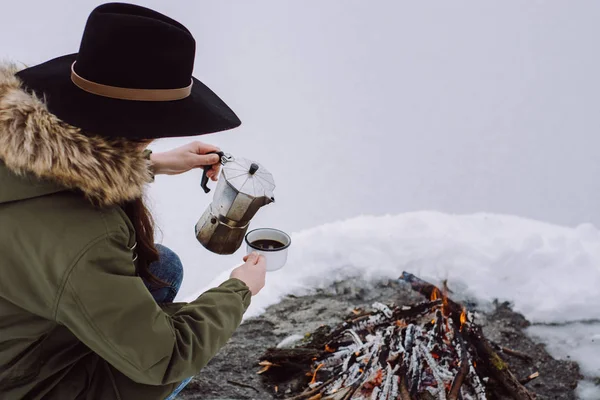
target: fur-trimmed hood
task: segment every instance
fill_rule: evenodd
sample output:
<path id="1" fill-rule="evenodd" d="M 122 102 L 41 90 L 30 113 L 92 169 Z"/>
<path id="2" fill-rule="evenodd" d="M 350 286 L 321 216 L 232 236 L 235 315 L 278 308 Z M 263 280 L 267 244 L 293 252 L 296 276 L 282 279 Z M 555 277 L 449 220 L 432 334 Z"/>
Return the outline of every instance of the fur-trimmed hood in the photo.
<path id="1" fill-rule="evenodd" d="M 108 139 L 97 136 L 84 135 L 81 130 L 62 121 L 49 112 L 43 100 L 24 90 L 19 79 L 14 75 L 19 71 L 15 65 L 8 63 L 0 63 L 0 160 L 8 170 L 30 182 L 32 176 L 40 180 L 38 187 L 44 193 L 58 190 L 48 189 L 49 185 L 83 192 L 87 198 L 95 204 L 102 206 L 114 205 L 141 197 L 144 184 L 152 181 L 147 162 L 137 144 L 125 139 Z M 11 189 L 0 181 L 0 192 Z"/>

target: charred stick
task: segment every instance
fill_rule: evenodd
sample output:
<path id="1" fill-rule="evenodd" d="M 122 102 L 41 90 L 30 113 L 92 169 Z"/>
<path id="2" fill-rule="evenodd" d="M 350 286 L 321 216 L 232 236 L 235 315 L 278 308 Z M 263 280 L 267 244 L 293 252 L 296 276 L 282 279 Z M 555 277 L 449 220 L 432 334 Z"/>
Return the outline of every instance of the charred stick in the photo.
<path id="1" fill-rule="evenodd" d="M 400 377 L 397 375 L 393 378 L 392 382 L 392 386 L 390 394 L 388 398 L 390 400 L 396 400 L 400 397 L 399 390 L 399 381 Z"/>
<path id="2" fill-rule="evenodd" d="M 410 367 L 409 371 L 410 375 L 410 385 L 409 390 L 412 395 L 416 396 L 421 379 L 421 372 L 423 369 L 423 365 L 422 358 L 420 354 L 419 347 L 415 346 L 411 354 L 410 361 Z"/>
<path id="3" fill-rule="evenodd" d="M 497 343 L 492 341 L 490 341 L 490 343 L 496 351 L 505 354 L 519 358 L 529 363 L 532 363 L 533 361 L 532 357 L 522 352 L 517 351 L 506 347 L 504 347 Z"/>
<path id="4" fill-rule="evenodd" d="M 490 373 L 504 388 L 515 400 L 534 400 L 535 398 L 519 381 L 512 373 L 509 369 L 507 364 L 499 357 L 488 340 L 484 337 L 480 328 L 471 327 L 471 329 L 463 330 L 463 334 L 466 330 L 471 342 L 477 351 L 480 358 L 485 361 Z"/>
<path id="5" fill-rule="evenodd" d="M 486 400 L 487 398 L 486 391 L 485 387 L 480 380 L 473 365 L 469 365 L 469 372 L 468 376 L 471 386 L 474 391 L 477 400 Z"/>
<path id="6" fill-rule="evenodd" d="M 351 327 L 351 323 L 347 322 L 344 322 L 344 323 L 334 330 L 327 336 L 326 341 L 327 342 L 331 342 L 341 335 L 344 332 Z"/>
<path id="7" fill-rule="evenodd" d="M 368 320 L 373 314 L 368 314 L 360 316 L 359 316 L 350 320 L 349 323 L 355 324 L 359 322 Z"/>
<path id="8" fill-rule="evenodd" d="M 408 390 L 407 384 L 406 383 L 406 379 L 404 374 L 401 374 L 400 377 L 400 391 L 399 389 L 400 400 L 413 400 Z"/>
<path id="9" fill-rule="evenodd" d="M 459 396 L 462 385 L 464 381 L 468 374 L 469 368 L 468 351 L 466 347 L 462 336 L 458 330 L 454 325 L 454 334 L 460 350 L 461 354 L 460 368 L 452 383 L 450 391 L 448 396 L 448 400 L 457 400 Z"/>
<path id="10" fill-rule="evenodd" d="M 305 400 L 311 398 L 311 396 L 313 396 L 321 393 L 323 389 L 334 381 L 334 378 L 332 378 L 327 381 L 319 385 L 312 389 L 303 392 L 296 396 L 291 397 L 284 399 L 287 400 Z"/>
<path id="11" fill-rule="evenodd" d="M 444 318 L 442 313 L 439 309 L 435 314 L 436 318 L 435 319 L 436 321 L 434 326 L 435 332 L 435 337 L 438 341 L 442 341 L 443 340 L 444 330 Z"/>
<path id="12" fill-rule="evenodd" d="M 344 397 L 342 400 L 350 400 L 351 398 L 357 390 L 359 385 L 353 385 L 348 392 Z"/>
<path id="13" fill-rule="evenodd" d="M 314 400 L 345 400 L 349 388 L 341 388 L 340 391 L 326 395 L 324 398 L 322 393 L 315 395 Z M 311 398 L 307 400 L 313 400 L 313 398 Z M 344 397 L 339 397 L 342 396 Z"/>
<path id="14" fill-rule="evenodd" d="M 440 294 L 442 293 L 438 287 L 417 277 L 414 275 L 405 271 L 404 271 L 398 280 L 412 284 L 411 285 L 412 289 L 420 293 L 429 299 L 431 299 L 434 292 L 435 291 Z M 456 324 L 460 323 L 459 317 L 462 312 L 462 306 L 448 298 L 446 298 L 448 309 L 449 307 L 449 314 L 451 314 L 453 319 Z"/>
<path id="15" fill-rule="evenodd" d="M 311 348 L 269 348 L 261 358 L 261 361 L 267 360 L 275 364 L 282 366 L 286 364 L 310 364 L 314 358 L 321 358 L 325 352 L 324 350 L 319 350 Z"/>
<path id="16" fill-rule="evenodd" d="M 396 367 L 392 368 L 390 364 L 388 362 L 386 369 L 386 377 L 383 383 L 381 398 L 383 399 L 387 399 L 389 395 L 391 387 L 393 386 L 392 381 L 392 379 L 396 376 L 395 373 L 399 367 L 396 364 Z"/>
<path id="17" fill-rule="evenodd" d="M 431 301 L 425 302 L 406 308 L 405 307 L 399 308 L 393 312 L 392 318 L 397 319 L 407 319 L 419 316 L 425 313 L 430 312 L 438 306 L 442 305 L 442 300 L 440 299 Z"/>
<path id="18" fill-rule="evenodd" d="M 339 336 L 345 331 L 352 328 L 351 327 L 355 324 L 365 321 L 368 321 L 370 317 L 378 314 L 378 311 L 371 311 L 373 312 L 363 313 L 356 315 L 352 314 L 338 327 L 332 331 L 324 337 L 324 343 L 329 343 Z"/>
<path id="19" fill-rule="evenodd" d="M 540 376 L 540 372 L 536 372 L 532 374 L 525 378 L 520 380 L 520 382 L 522 385 L 526 385 L 528 383 L 532 381 Z"/>
<path id="20" fill-rule="evenodd" d="M 260 391 L 258 389 L 251 385 L 240 382 L 235 381 L 231 380 L 227 380 L 227 383 L 237 386 L 247 388 L 252 389 L 258 393 L 260 393 Z"/>
<path id="21" fill-rule="evenodd" d="M 363 386 L 365 382 L 369 377 L 368 374 L 363 373 L 362 377 L 358 379 L 352 384 L 351 389 L 346 395 L 343 399 L 344 400 L 349 400 L 357 390 Z M 374 357 L 371 357 L 367 363 L 364 368 L 364 371 L 369 371 L 374 361 Z"/>
<path id="22" fill-rule="evenodd" d="M 435 289 L 440 290 L 436 286 L 425 281 L 410 273 L 403 271 L 403 272 L 399 279 L 405 282 L 410 283 L 413 290 L 417 291 L 422 294 L 428 298 L 431 298 Z"/>
<path id="23" fill-rule="evenodd" d="M 508 348 L 500 346 L 500 350 L 505 354 L 513 356 L 521 359 L 529 363 L 533 361 L 532 357 L 524 353 Z"/>

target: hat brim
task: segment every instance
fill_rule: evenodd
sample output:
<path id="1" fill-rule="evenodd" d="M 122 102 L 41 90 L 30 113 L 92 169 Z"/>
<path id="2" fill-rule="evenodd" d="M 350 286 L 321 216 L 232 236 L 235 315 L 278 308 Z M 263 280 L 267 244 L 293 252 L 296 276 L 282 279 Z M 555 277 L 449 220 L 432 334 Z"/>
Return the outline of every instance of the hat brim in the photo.
<path id="1" fill-rule="evenodd" d="M 81 129 L 88 134 L 109 137 L 123 137 L 139 139 L 148 139 L 199 135 L 232 129 L 238 126 L 242 123 L 234 112 L 211 90 L 199 80 L 194 77 L 191 95 L 181 100 L 159 102 L 147 101 L 134 101 L 115 99 L 91 94 L 77 87 L 71 80 L 71 67 L 78 54 L 71 54 L 51 60 L 39 65 L 22 70 L 17 75 L 27 89 L 46 101 L 49 111 L 63 121 Z"/>

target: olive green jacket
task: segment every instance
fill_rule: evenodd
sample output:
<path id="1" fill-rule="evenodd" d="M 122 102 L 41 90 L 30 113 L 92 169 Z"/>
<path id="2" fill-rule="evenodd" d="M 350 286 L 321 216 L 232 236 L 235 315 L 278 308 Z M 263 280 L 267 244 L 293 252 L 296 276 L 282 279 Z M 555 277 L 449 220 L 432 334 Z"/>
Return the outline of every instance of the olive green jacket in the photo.
<path id="1" fill-rule="evenodd" d="M 137 275 L 134 261 L 135 230 L 119 204 L 141 196 L 144 184 L 150 181 L 147 162 L 133 144 L 123 140 L 110 140 L 84 135 L 76 128 L 59 120 L 47 110 L 45 103 L 22 89 L 11 65 L 0 65 L 0 399 L 165 399 L 184 378 L 197 374 L 227 341 L 238 326 L 250 302 L 251 295 L 246 285 L 238 280 L 232 279 L 205 293 L 192 303 L 157 304 Z"/>

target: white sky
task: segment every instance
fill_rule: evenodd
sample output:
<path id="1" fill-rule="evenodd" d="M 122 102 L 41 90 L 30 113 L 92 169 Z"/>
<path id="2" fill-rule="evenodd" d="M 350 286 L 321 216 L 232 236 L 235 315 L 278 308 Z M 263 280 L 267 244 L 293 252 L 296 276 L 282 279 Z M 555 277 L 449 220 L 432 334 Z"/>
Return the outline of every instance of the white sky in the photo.
<path id="1" fill-rule="evenodd" d="M 155 1 L 135 1 L 178 19 L 192 31 L 198 41 L 195 75 L 223 97 L 242 118 L 242 128 L 201 138 L 235 155 L 261 161 L 275 176 L 277 203 L 259 212 L 252 226 L 274 226 L 291 232 L 359 214 L 380 214 L 432 209 L 453 213 L 491 212 L 513 214 L 566 225 L 592 222 L 600 226 L 600 156 L 599 70 L 600 2 L 592 1 L 390 1 Z M 33 64 L 77 50 L 87 15 L 99 1 L 4 1 L 0 56 Z M 205 262 L 230 265 L 233 259 L 207 255 L 193 236 L 193 225 L 211 199 L 199 190 L 200 172 L 179 177 L 159 177 L 151 192 L 166 244 L 176 249 L 189 264 L 199 257 Z M 168 148 L 189 139 L 159 142 L 155 149 Z"/>

